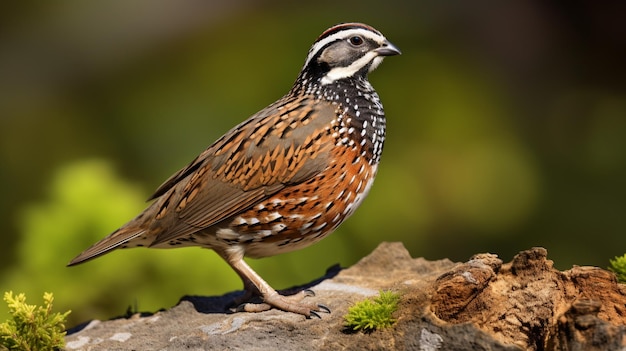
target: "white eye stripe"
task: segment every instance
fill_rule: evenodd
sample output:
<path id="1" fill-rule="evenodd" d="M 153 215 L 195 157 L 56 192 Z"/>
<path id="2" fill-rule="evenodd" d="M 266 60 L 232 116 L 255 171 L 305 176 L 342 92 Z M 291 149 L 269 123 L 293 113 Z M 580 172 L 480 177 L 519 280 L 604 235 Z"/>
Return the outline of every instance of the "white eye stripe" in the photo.
<path id="1" fill-rule="evenodd" d="M 322 39 L 314 44 L 310 50 L 304 65 L 304 67 L 308 66 L 313 57 L 315 57 L 319 51 L 330 43 L 335 41 L 340 40 L 346 39 L 353 36 L 361 36 L 375 41 L 381 43 L 385 41 L 385 37 L 377 33 L 361 28 L 354 29 L 343 30 Z"/>

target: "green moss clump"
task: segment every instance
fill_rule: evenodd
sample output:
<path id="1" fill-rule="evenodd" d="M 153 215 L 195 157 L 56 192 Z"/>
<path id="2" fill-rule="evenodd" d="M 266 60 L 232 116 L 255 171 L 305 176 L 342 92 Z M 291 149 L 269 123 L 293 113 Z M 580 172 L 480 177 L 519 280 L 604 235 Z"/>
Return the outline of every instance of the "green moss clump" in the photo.
<path id="1" fill-rule="evenodd" d="M 362 330 L 367 332 L 388 327 L 397 321 L 393 317 L 393 313 L 398 309 L 399 295 L 390 291 L 381 291 L 379 296 L 373 299 L 367 299 L 359 302 L 349 308 L 348 313 L 344 316 L 345 326 L 351 330 L 356 331 Z"/>
<path id="2" fill-rule="evenodd" d="M 63 348 L 65 344 L 65 327 L 64 325 L 66 318 L 70 311 L 63 313 L 52 313 L 52 307 L 53 297 L 52 293 L 44 293 L 44 306 L 27 305 L 25 294 L 19 294 L 15 297 L 11 291 L 4 294 L 4 300 L 8 305 L 12 318 L 4 323 L 0 324 L 0 350 L 41 351 L 54 350 Z"/>
<path id="3" fill-rule="evenodd" d="M 626 254 L 624 255 L 619 257 L 615 257 L 615 259 L 610 260 L 610 265 L 608 269 L 616 274 L 617 278 L 620 283 L 626 283 Z"/>

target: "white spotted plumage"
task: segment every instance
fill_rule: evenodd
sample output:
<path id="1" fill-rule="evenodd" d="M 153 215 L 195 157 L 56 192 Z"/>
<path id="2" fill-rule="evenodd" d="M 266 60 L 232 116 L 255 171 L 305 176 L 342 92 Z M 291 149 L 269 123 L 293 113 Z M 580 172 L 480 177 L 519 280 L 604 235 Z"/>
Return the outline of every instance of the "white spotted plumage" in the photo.
<path id="1" fill-rule="evenodd" d="M 244 257 L 261 258 L 295 250 L 311 245 L 328 235 L 355 211 L 370 190 L 375 176 L 385 140 L 385 115 L 379 97 L 367 79 L 367 74 L 376 68 L 384 57 L 401 54 L 378 30 L 360 23 L 345 23 L 330 28 L 323 33 L 309 50 L 304 66 L 292 88 L 285 96 L 233 128 L 157 189 L 152 197 L 155 201 L 135 218 L 73 259 L 69 265 L 75 265 L 119 248 L 143 246 L 162 248 L 197 246 L 212 249 L 230 265 L 242 279 L 248 296 L 261 295 L 262 303 L 251 310 L 259 311 L 272 307 L 308 316 L 329 310 L 319 305 L 306 304 L 280 295 L 246 264 Z"/>

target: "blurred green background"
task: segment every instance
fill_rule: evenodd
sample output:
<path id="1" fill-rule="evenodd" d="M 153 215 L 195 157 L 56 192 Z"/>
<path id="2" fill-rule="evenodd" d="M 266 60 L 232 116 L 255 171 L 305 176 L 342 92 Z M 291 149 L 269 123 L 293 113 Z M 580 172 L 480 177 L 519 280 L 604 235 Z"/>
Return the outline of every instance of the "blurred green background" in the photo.
<path id="1" fill-rule="evenodd" d="M 388 119 L 387 143 L 375 185 L 359 211 L 327 239 L 302 251 L 250 262 L 277 289 L 314 280 L 335 262 L 348 267 L 384 241 L 402 241 L 414 256 L 461 261 L 478 252 L 494 252 L 507 261 L 518 251 L 535 246 L 545 246 L 558 268 L 569 269 L 573 264 L 607 266 L 609 258 L 626 253 L 626 73 L 626 27 L 624 2 L 564 1 L 325 1 L 305 2 L 232 0 L 228 2 L 182 0 L 92 1 L 64 0 L 52 2 L 24 1 L 0 4 L 0 228 L 0 291 L 26 292 L 30 303 L 40 303 L 44 291 L 54 292 L 56 310 L 73 309 L 68 327 L 93 318 L 109 318 L 123 314 L 129 306 L 145 312 L 172 306 L 185 294 L 215 295 L 241 288 L 237 276 L 215 254 L 201 249 L 117 251 L 79 267 L 65 268 L 71 258 L 139 212 L 154 189 L 226 131 L 287 92 L 301 67 L 311 44 L 324 29 L 339 22 L 359 21 L 374 25 L 404 52 L 402 56 L 389 58 L 370 78 L 385 105 Z M 0 306 L 0 320 L 6 319 L 6 307 Z"/>

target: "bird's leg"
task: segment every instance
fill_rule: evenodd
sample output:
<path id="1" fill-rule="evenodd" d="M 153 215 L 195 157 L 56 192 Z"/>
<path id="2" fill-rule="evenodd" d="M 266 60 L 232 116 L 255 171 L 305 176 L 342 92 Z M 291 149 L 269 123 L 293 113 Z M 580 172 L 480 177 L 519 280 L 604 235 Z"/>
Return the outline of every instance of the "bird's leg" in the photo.
<path id="1" fill-rule="evenodd" d="M 230 265 L 242 279 L 246 293 L 235 302 L 242 303 L 237 307 L 237 311 L 244 312 L 260 312 L 269 310 L 273 307 L 286 311 L 303 315 L 309 318 L 313 316 L 319 317 L 318 312 L 324 312 L 329 313 L 330 311 L 327 307 L 323 305 L 301 302 L 304 297 L 315 295 L 311 290 L 304 290 L 296 294 L 288 296 L 281 295 L 259 276 L 243 259 L 242 255 L 223 253 L 218 252 Z M 261 303 L 248 303 L 249 299 L 255 296 L 259 296 L 263 302 Z"/>
<path id="2" fill-rule="evenodd" d="M 237 272 L 241 279 L 243 283 L 244 289 L 244 293 L 242 296 L 235 298 L 232 304 L 238 308 L 241 306 L 251 302 L 256 300 L 261 302 L 261 294 L 253 283 L 245 276 L 240 275 L 239 272 Z M 272 306 L 268 306 L 266 310 L 270 309 Z"/>

